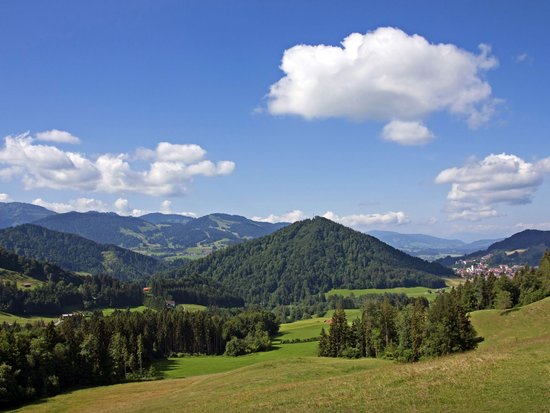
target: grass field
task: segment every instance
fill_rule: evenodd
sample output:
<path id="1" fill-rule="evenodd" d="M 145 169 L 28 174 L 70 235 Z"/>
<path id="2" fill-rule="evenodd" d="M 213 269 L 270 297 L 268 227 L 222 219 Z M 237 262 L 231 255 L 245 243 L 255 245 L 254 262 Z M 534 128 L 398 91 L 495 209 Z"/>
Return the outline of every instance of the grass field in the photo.
<path id="1" fill-rule="evenodd" d="M 166 412 L 171 411 L 204 412 L 234 411 L 245 412 L 259 411 L 340 412 L 364 411 L 383 412 L 550 412 L 550 298 L 502 315 L 499 311 L 490 310 L 473 313 L 472 320 L 477 330 L 486 339 L 477 350 L 410 364 L 401 364 L 383 360 L 346 360 L 311 357 L 298 354 L 312 344 L 288 344 L 280 349 L 254 356 L 265 358 L 250 365 L 230 366 L 239 368 L 222 373 L 153 382 L 135 383 L 84 389 L 57 396 L 19 409 L 23 412 Z M 286 349 L 296 348 L 296 354 L 285 354 Z"/>
<path id="2" fill-rule="evenodd" d="M 186 311 L 204 311 L 208 308 L 206 306 L 197 304 L 178 304 L 177 308 L 178 307 L 179 308 L 183 307 Z"/>
<path id="3" fill-rule="evenodd" d="M 14 281 L 17 283 L 17 287 L 21 289 L 32 289 L 40 285 L 44 284 L 44 282 L 28 276 L 6 269 L 0 268 L 0 281 Z M 24 283 L 30 283 L 32 287 L 24 287 Z"/>
<path id="4" fill-rule="evenodd" d="M 105 308 L 101 310 L 104 316 L 107 316 L 112 314 L 117 310 L 123 311 L 127 310 L 125 309 Z M 127 308 L 132 312 L 141 312 L 145 311 L 148 307 L 142 306 L 137 306 L 139 307 L 135 307 Z"/>
<path id="5" fill-rule="evenodd" d="M 0 323 L 6 322 L 11 324 L 15 322 L 22 324 L 31 323 L 42 320 L 46 322 L 53 321 L 57 320 L 57 317 L 32 316 L 28 317 L 17 316 L 15 315 L 3 312 L 0 312 Z"/>
<path id="6" fill-rule="evenodd" d="M 326 293 L 326 297 L 334 295 L 349 296 L 353 293 L 356 297 L 358 296 L 374 294 L 383 294 L 387 293 L 402 294 L 412 298 L 420 297 L 424 297 L 431 301 L 433 301 L 436 297 L 435 291 L 438 289 L 432 289 L 425 287 L 396 287 L 398 288 L 378 289 L 334 289 Z M 455 287 L 465 282 L 465 280 L 457 277 L 448 277 L 444 279 L 448 287 L 444 290 L 448 290 L 452 287 Z"/>
<path id="7" fill-rule="evenodd" d="M 182 307 L 187 311 L 203 311 L 207 309 L 207 307 L 202 305 L 192 304 L 179 304 L 177 308 Z M 121 308 L 122 309 L 108 308 L 102 309 L 103 315 L 107 316 L 113 314 L 117 310 L 125 311 L 127 309 Z M 136 307 L 127 308 L 132 312 L 142 312 L 149 308 L 145 306 L 140 306 Z"/>
<path id="8" fill-rule="evenodd" d="M 329 328 L 325 321 L 332 317 L 332 311 L 324 317 L 314 318 L 280 325 L 280 334 L 274 342 L 273 350 L 267 352 L 257 353 L 239 357 L 213 356 L 193 356 L 178 358 L 171 358 L 156 364 L 156 368 L 162 373 L 165 378 L 178 378 L 215 373 L 220 373 L 261 362 L 287 359 L 293 357 L 316 357 L 318 342 L 313 342 L 286 344 L 280 344 L 281 340 L 318 338 L 322 327 Z M 360 310 L 353 309 L 346 312 L 350 320 L 360 315 Z"/>
<path id="9" fill-rule="evenodd" d="M 435 289 L 431 289 L 424 287 L 397 287 L 399 288 L 377 289 L 334 289 L 325 294 L 326 296 L 339 295 L 345 296 L 349 296 L 353 293 L 356 297 L 359 296 L 373 294 L 384 294 L 386 293 L 403 294 L 407 295 L 409 297 L 425 297 L 429 300 L 432 300 L 436 298 Z"/>

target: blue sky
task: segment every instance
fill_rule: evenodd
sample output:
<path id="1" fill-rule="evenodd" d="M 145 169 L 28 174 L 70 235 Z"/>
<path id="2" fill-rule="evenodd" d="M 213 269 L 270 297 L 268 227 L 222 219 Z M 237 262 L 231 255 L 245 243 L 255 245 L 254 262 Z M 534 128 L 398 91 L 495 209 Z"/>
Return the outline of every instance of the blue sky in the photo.
<path id="1" fill-rule="evenodd" d="M 507 235 L 529 227 L 549 229 L 550 177 L 550 80 L 550 3 L 543 1 L 378 2 L 286 1 L 2 1 L 0 7 L 0 200 L 32 202 L 60 210 L 114 210 L 126 214 L 160 210 L 204 214 L 219 211 L 272 220 L 323 215 L 361 230 L 382 229 L 475 239 Z"/>

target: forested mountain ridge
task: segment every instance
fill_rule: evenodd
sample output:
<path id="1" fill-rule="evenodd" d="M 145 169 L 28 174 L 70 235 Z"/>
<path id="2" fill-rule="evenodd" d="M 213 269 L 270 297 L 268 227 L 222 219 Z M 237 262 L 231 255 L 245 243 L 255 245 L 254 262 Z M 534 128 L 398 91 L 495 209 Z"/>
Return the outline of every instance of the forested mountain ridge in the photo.
<path id="1" fill-rule="evenodd" d="M 85 272 L 96 275 L 101 274 L 106 274 L 122 280 L 141 279 L 168 268 L 164 263 L 154 258 L 112 245 L 100 244 L 77 235 L 55 231 L 39 226 L 31 224 L 27 224 L 0 230 L 0 246 L 17 254 L 25 257 L 52 263 L 70 271 Z"/>
<path id="2" fill-rule="evenodd" d="M 59 214 L 35 221 L 34 224 L 56 231 L 75 234 L 99 243 L 106 244 L 113 244 L 125 248 L 136 248 L 153 243 L 166 244 L 161 232 L 156 226 L 141 219 L 132 217 L 120 216 L 114 213 L 103 213 L 90 211 L 85 213 L 75 212 L 71 212 Z"/>
<path id="3" fill-rule="evenodd" d="M 437 262 L 450 267 L 455 265 L 458 261 L 465 260 L 467 261 L 479 259 L 482 257 L 489 257 L 485 262 L 490 265 L 499 265 L 503 264 L 510 265 L 522 265 L 537 266 L 547 249 L 550 249 L 550 231 L 528 229 L 515 234 L 501 241 L 496 242 L 490 245 L 487 249 L 478 251 L 459 257 L 446 257 L 437 261 Z"/>
<path id="4" fill-rule="evenodd" d="M 169 274 L 173 277 L 185 277 L 195 274 L 212 278 L 229 287 L 248 302 L 273 306 L 301 301 L 309 295 L 323 293 L 333 288 L 378 288 L 422 285 L 433 288 L 444 287 L 446 283 L 437 276 L 452 275 L 452 271 L 438 264 L 430 263 L 408 255 L 370 236 L 353 230 L 324 218 L 317 217 L 295 223 L 272 234 L 216 252 L 204 258 L 191 262 Z"/>
<path id="5" fill-rule="evenodd" d="M 139 218 L 152 224 L 171 224 L 175 223 L 184 224 L 195 219 L 195 218 L 178 214 L 167 214 L 155 212 L 156 213 L 150 213 L 143 215 L 139 216 Z"/>
<path id="6" fill-rule="evenodd" d="M 56 213 L 40 206 L 25 203 L 15 202 L 6 203 L 0 202 L 0 228 L 4 228 L 32 222 L 56 214 Z"/>
<path id="7" fill-rule="evenodd" d="M 527 229 L 511 236 L 499 242 L 494 243 L 487 248 L 488 251 L 501 250 L 515 250 L 528 248 L 537 245 L 541 245 L 550 248 L 550 231 Z"/>

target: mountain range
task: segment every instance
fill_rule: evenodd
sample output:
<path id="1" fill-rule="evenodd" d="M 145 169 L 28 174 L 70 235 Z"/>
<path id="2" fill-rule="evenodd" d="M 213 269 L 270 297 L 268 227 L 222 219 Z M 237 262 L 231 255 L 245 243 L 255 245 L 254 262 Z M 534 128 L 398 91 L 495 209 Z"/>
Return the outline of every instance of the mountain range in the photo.
<path id="1" fill-rule="evenodd" d="M 34 205 L 21 203 L 0 203 L 0 228 L 5 228 L 30 223 L 56 231 L 78 235 L 101 244 L 110 244 L 159 258 L 194 258 L 204 256 L 217 249 L 269 234 L 287 225 L 286 223 L 269 223 L 253 221 L 242 216 L 216 213 L 197 218 L 174 214 L 151 213 L 141 217 L 121 216 L 115 213 L 89 212 L 82 213 L 78 212 L 58 213 Z"/>
<path id="2" fill-rule="evenodd" d="M 407 253 L 430 261 L 447 256 L 459 256 L 486 249 L 495 242 L 500 241 L 500 239 L 488 239 L 467 243 L 458 239 L 446 239 L 423 234 L 405 234 L 389 231 L 369 231 L 369 234 L 394 247 Z"/>

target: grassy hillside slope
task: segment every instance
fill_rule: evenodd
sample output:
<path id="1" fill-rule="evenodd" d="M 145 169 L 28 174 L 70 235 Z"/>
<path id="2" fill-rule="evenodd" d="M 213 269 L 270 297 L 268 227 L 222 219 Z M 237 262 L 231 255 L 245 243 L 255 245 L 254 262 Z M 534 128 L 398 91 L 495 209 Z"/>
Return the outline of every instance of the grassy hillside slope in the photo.
<path id="1" fill-rule="evenodd" d="M 477 331 L 487 339 L 475 351 L 409 364 L 400 364 L 382 360 L 347 360 L 297 356 L 285 359 L 262 362 L 224 373 L 155 382 L 127 384 L 80 390 L 52 398 L 20 409 L 24 412 L 102 412 L 233 411 L 285 411 L 316 412 L 322 411 L 425 412 L 505 412 L 550 412 L 550 297 L 518 310 L 501 315 L 499 311 L 489 310 L 473 313 L 472 319 Z"/>

